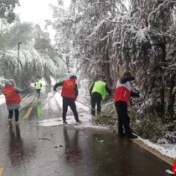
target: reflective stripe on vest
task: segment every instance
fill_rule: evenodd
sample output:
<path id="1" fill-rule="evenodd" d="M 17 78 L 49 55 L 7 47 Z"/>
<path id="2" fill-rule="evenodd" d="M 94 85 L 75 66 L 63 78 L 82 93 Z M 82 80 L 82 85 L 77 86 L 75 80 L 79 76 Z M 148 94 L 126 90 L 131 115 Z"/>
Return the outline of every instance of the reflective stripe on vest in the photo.
<path id="1" fill-rule="evenodd" d="M 123 101 L 128 102 L 131 94 L 131 86 L 129 82 L 124 83 L 126 84 L 121 84 L 119 80 L 118 81 L 116 87 L 115 93 L 114 102 L 121 101 Z"/>
<path id="2" fill-rule="evenodd" d="M 61 96 L 71 98 L 76 99 L 75 90 L 75 88 L 76 84 L 74 80 L 71 79 L 69 80 L 64 81 L 64 84 L 63 84 Z"/>
<path id="3" fill-rule="evenodd" d="M 34 83 L 36 84 L 36 89 L 41 89 L 41 83 L 39 82 Z"/>
<path id="4" fill-rule="evenodd" d="M 97 81 L 99 82 L 95 82 L 94 85 L 94 86 L 91 93 L 97 92 L 97 93 L 101 94 L 103 101 L 105 99 L 106 93 L 106 87 L 105 89 L 106 83 L 102 81 Z"/>
<path id="5" fill-rule="evenodd" d="M 21 101 L 21 99 L 18 93 L 14 91 L 14 86 L 7 86 L 3 91 L 4 96 L 5 94 L 6 102 L 7 106 L 10 105 L 14 104 L 22 102 Z"/>

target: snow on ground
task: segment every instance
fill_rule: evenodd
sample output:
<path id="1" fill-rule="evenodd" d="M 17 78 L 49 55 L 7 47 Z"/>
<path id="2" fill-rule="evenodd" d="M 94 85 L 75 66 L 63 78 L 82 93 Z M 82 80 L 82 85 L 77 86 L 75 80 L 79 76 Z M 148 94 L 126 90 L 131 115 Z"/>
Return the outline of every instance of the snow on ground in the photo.
<path id="1" fill-rule="evenodd" d="M 166 173 L 170 174 L 175 175 L 175 173 L 169 170 L 166 170 Z"/>
<path id="2" fill-rule="evenodd" d="M 80 121 L 81 121 L 81 125 L 75 126 L 75 128 L 83 129 L 88 128 L 96 129 L 101 130 L 109 130 L 109 127 L 105 126 L 99 126 L 92 124 L 91 119 L 92 121 L 92 118 L 90 114 L 89 108 L 85 106 L 79 102 L 76 102 L 77 107 Z M 44 104 L 46 105 L 42 108 L 45 109 L 49 108 L 48 104 L 49 102 L 49 100 L 52 105 L 52 109 L 58 109 L 58 105 L 59 105 L 62 109 L 62 98 L 59 92 L 58 92 L 54 94 L 53 93 L 49 93 L 47 98 L 44 103 Z M 38 122 L 39 125 L 42 126 L 46 126 L 44 127 L 51 126 L 55 126 L 62 125 L 62 117 L 58 117 L 60 118 L 48 119 L 46 119 Z M 74 116 L 66 116 L 68 125 L 73 124 L 75 124 L 75 120 Z M 70 113 L 71 111 L 69 108 L 67 113 Z M 57 102 L 56 104 L 52 103 L 53 102 L 56 100 Z M 48 103 L 45 104 L 45 102 L 48 102 Z"/>
<path id="3" fill-rule="evenodd" d="M 167 157 L 171 158 L 175 160 L 176 158 L 176 145 L 170 145 L 172 144 L 168 145 L 163 146 L 165 145 L 162 146 L 157 144 L 155 144 L 153 143 L 148 140 L 143 139 L 139 137 L 139 141 L 140 140 L 145 143 L 145 144 L 153 149 L 154 149 L 163 155 Z"/>
<path id="4" fill-rule="evenodd" d="M 5 96 L 4 95 L 0 95 L 0 105 L 5 103 Z"/>
<path id="5" fill-rule="evenodd" d="M 80 118 L 81 123 L 80 125 L 76 125 L 75 124 L 75 121 L 74 116 L 68 116 L 66 117 L 68 125 L 68 126 L 70 125 L 75 125 L 76 128 L 79 129 L 84 129 L 88 128 L 100 130 L 108 130 L 110 129 L 106 126 L 101 126 L 93 125 L 91 122 L 91 117 L 90 115 L 82 114 Z M 38 125 L 46 127 L 55 126 L 63 125 L 62 124 L 62 117 L 58 117 L 60 118 L 46 119 L 38 122 Z"/>
<path id="6" fill-rule="evenodd" d="M 46 119 L 38 122 L 39 125 L 42 126 L 48 127 L 51 126 L 55 126 L 62 125 L 62 119 L 60 118 L 55 118 L 53 119 Z"/>

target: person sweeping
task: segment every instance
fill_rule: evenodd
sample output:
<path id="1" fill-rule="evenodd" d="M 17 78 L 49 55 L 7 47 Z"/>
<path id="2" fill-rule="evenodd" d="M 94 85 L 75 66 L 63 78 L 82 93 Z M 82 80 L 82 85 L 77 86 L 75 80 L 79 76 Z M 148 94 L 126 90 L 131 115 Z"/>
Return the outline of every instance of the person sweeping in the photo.
<path id="1" fill-rule="evenodd" d="M 78 95 L 78 90 L 76 82 L 77 77 L 73 75 L 70 78 L 70 79 L 57 83 L 55 85 L 53 89 L 55 92 L 57 88 L 57 87 L 62 86 L 62 90 L 61 95 L 63 98 L 63 111 L 62 115 L 63 121 L 63 125 L 66 125 L 67 124 L 66 117 L 67 109 L 68 111 L 68 107 L 69 105 L 74 115 L 76 121 L 76 125 L 79 125 L 81 123 L 78 117 L 78 113 L 76 107 L 75 101 Z"/>
<path id="2" fill-rule="evenodd" d="M 131 85 L 130 82 L 136 79 L 135 78 L 135 77 L 130 74 L 132 73 L 128 72 L 125 72 L 122 77 L 118 80 L 116 87 L 115 93 L 114 100 L 115 105 L 118 116 L 118 133 L 120 137 L 124 137 L 126 136 L 129 138 L 137 138 L 137 136 L 133 134 L 131 129 L 130 126 L 130 118 L 128 115 L 127 108 L 130 97 L 139 97 L 142 99 L 145 97 L 140 93 L 133 92 L 131 89 Z M 125 128 L 125 132 L 124 134 L 124 130 Z"/>
<path id="3" fill-rule="evenodd" d="M 104 101 L 106 94 L 106 90 L 109 94 L 110 97 L 111 95 L 111 91 L 105 82 L 101 81 L 97 81 L 91 86 L 90 90 L 91 102 L 91 115 L 94 116 L 95 114 L 95 107 L 97 104 L 97 114 L 101 113 L 101 104 L 102 98 Z"/>

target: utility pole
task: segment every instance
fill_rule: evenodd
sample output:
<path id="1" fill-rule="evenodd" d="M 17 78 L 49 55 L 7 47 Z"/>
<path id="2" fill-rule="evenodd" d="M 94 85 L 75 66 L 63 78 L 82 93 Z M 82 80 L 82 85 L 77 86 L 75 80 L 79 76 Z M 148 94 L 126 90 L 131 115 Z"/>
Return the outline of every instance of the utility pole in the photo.
<path id="1" fill-rule="evenodd" d="M 23 42 L 19 42 L 18 45 L 18 62 L 20 58 L 20 44 Z"/>

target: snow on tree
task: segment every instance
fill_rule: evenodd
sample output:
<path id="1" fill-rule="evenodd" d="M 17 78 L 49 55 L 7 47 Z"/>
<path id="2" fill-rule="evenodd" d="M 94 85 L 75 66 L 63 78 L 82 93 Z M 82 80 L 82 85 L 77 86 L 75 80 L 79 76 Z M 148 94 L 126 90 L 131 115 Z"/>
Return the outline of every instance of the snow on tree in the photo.
<path id="1" fill-rule="evenodd" d="M 152 95 L 156 101 L 149 105 L 154 108 L 164 116 L 168 113 L 173 119 L 174 115 L 173 113 L 175 98 L 175 50 L 175 18 L 175 8 L 176 2 L 171 0 L 159 0 L 155 1 L 151 0 L 127 0 L 129 1 L 113 0 L 73 0 L 69 10 L 65 10 L 59 7 L 54 9 L 55 11 L 55 21 L 53 25 L 57 31 L 56 39 L 57 47 L 60 51 L 58 52 L 63 56 L 67 56 L 71 55 L 72 60 L 77 60 L 76 65 L 77 73 L 81 79 L 88 79 L 92 80 L 99 79 L 103 79 L 107 81 L 110 86 L 114 89 L 117 80 L 119 76 L 119 69 L 123 66 L 126 70 L 130 70 L 139 80 L 139 85 L 135 87 L 144 92 L 146 96 L 146 102 Z M 170 91 L 169 97 L 165 97 L 166 91 Z M 70 64 L 70 69 L 74 64 Z M 141 106 L 144 110 L 145 106 Z"/>
<path id="2" fill-rule="evenodd" d="M 17 0 L 1 0 L 0 3 L 0 18 L 6 19 L 8 23 L 12 23 L 14 21 L 15 17 L 14 8 L 15 10 L 16 5 L 19 5 L 19 1 Z"/>
<path id="3" fill-rule="evenodd" d="M 18 18 L 9 28 L 8 24 L 6 27 L 9 29 L 3 31 L 0 35 L 1 35 L 0 48 L 0 57 L 1 69 L 0 71 L 2 76 L 6 79 L 10 79 L 10 78 L 14 79 L 19 87 L 24 88 L 29 87 L 31 83 L 36 81 L 38 79 L 44 78 L 49 85 L 51 82 L 51 76 L 56 78 L 59 66 L 59 62 L 57 60 L 57 55 L 52 46 L 49 38 L 49 34 L 42 31 L 39 26 L 35 26 L 34 24 L 28 23 L 21 23 Z M 18 45 L 19 41 L 21 44 L 18 51 Z"/>

